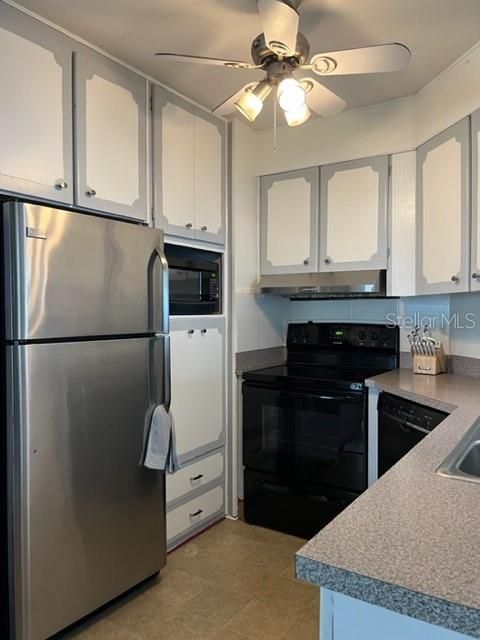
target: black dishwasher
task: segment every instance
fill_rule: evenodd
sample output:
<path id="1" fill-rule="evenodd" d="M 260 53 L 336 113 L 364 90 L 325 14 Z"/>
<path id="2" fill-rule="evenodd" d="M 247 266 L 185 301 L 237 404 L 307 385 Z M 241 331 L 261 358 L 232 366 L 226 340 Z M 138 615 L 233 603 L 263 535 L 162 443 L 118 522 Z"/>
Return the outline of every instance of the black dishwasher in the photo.
<path id="1" fill-rule="evenodd" d="M 447 417 L 447 413 L 383 392 L 379 394 L 378 407 L 378 477 L 382 475 L 395 464 L 442 421 Z"/>

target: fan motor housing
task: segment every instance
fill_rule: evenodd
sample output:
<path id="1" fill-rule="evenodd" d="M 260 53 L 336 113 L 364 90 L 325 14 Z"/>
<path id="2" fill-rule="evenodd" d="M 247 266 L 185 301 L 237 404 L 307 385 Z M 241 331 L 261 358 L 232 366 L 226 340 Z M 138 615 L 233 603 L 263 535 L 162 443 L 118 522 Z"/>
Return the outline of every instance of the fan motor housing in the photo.
<path id="1" fill-rule="evenodd" d="M 274 52 L 268 47 L 263 33 L 257 36 L 252 43 L 251 54 L 253 60 L 256 65 L 266 66 L 270 63 L 285 60 L 296 66 L 306 63 L 310 52 L 310 46 L 305 36 L 300 32 L 297 33 L 296 50 L 294 56 L 283 57 Z"/>

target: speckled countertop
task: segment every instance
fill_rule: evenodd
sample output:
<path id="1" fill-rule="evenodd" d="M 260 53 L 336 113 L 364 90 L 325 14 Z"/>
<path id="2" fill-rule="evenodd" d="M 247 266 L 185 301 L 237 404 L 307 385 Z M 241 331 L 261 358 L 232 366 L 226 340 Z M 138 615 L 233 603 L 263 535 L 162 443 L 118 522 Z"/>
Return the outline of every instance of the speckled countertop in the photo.
<path id="1" fill-rule="evenodd" d="M 480 639 L 480 484 L 438 476 L 436 469 L 480 415 L 480 378 L 447 374 L 436 376 L 419 376 L 406 369 L 399 369 L 368 380 L 367 385 L 449 412 L 451 414 L 400 461 L 297 553 L 297 576 L 302 580 Z"/>

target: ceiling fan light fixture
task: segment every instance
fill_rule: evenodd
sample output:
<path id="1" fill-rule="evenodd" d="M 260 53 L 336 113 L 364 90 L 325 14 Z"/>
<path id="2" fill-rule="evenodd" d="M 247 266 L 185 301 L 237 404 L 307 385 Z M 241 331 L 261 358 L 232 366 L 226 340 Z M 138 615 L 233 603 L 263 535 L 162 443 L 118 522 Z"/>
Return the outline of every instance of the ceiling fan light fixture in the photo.
<path id="1" fill-rule="evenodd" d="M 293 111 L 285 111 L 284 113 L 286 121 L 289 127 L 293 127 L 298 126 L 306 122 L 311 116 L 311 112 L 306 103 L 298 109 Z"/>
<path id="2" fill-rule="evenodd" d="M 306 97 L 306 92 L 304 87 L 293 77 L 290 76 L 285 78 L 279 83 L 277 95 L 279 104 L 283 111 L 288 112 L 294 112 L 300 109 L 305 105 Z"/>
<path id="3" fill-rule="evenodd" d="M 254 122 L 262 110 L 264 102 L 271 92 L 272 88 L 270 83 L 266 80 L 262 80 L 253 90 L 247 90 L 237 102 L 235 102 L 235 106 L 240 113 L 250 122 Z"/>

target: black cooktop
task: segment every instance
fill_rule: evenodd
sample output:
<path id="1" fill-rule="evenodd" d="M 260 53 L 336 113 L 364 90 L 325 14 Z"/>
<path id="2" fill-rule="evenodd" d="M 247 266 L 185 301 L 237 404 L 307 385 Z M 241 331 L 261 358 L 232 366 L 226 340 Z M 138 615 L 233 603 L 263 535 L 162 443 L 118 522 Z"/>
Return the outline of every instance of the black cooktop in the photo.
<path id="1" fill-rule="evenodd" d="M 324 387 L 328 386 L 343 389 L 362 390 L 366 379 L 383 372 L 382 370 L 368 368 L 332 367 L 292 365 L 286 364 L 247 372 L 243 375 L 246 381 L 268 384 L 295 386 Z"/>
<path id="2" fill-rule="evenodd" d="M 377 324 L 335 323 L 289 323 L 287 341 L 287 364 L 251 371 L 244 374 L 245 381 L 265 385 L 344 389 L 362 391 L 366 379 L 397 367 L 398 363 L 399 343 L 398 327 Z"/>

